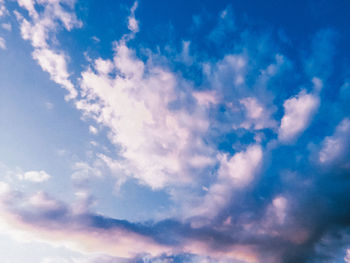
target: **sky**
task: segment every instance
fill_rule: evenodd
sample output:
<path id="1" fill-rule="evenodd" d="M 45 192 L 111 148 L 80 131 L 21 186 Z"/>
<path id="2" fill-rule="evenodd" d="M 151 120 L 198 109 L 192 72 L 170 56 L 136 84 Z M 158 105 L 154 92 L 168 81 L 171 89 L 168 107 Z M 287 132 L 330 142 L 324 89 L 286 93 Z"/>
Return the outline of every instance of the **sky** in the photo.
<path id="1" fill-rule="evenodd" d="M 350 52 L 349 1 L 301 0 L 232 1 L 90 0 L 0 0 L 0 256 L 3 263 L 289 263 L 350 262 Z"/>

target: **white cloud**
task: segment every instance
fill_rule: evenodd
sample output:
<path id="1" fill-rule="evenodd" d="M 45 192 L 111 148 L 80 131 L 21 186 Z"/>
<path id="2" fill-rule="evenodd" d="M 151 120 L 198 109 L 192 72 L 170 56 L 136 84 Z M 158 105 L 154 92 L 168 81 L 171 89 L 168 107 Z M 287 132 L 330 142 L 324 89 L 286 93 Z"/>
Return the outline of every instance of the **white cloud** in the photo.
<path id="1" fill-rule="evenodd" d="M 35 16 L 36 18 L 37 14 L 37 13 L 34 6 L 34 0 L 17 0 L 17 1 L 19 5 L 20 6 L 26 9 L 28 12 L 30 16 Z"/>
<path id="2" fill-rule="evenodd" d="M 180 54 L 178 59 L 186 65 L 191 65 L 193 62 L 193 58 L 190 53 L 190 46 L 191 42 L 189 41 L 182 41 L 182 50 Z"/>
<path id="3" fill-rule="evenodd" d="M 217 97 L 216 92 L 212 91 L 194 91 L 192 94 L 193 96 L 196 100 L 198 104 L 203 106 L 208 107 L 211 105 L 214 105 L 218 103 L 219 101 L 219 99 Z"/>
<path id="4" fill-rule="evenodd" d="M 204 74 L 208 77 L 213 88 L 220 90 L 226 90 L 229 84 L 231 86 L 229 87 L 243 85 L 245 81 L 246 67 L 247 62 L 244 56 L 240 55 L 230 55 L 225 56 L 222 60 L 218 62 L 213 66 L 210 64 L 204 64 L 203 69 Z"/>
<path id="5" fill-rule="evenodd" d="M 307 127 L 318 108 L 320 103 L 319 98 L 317 94 L 310 93 L 306 93 L 305 90 L 301 90 L 298 95 L 287 100 L 283 104 L 285 112 L 283 117 L 281 123 L 278 133 L 278 137 L 281 142 L 287 143 L 291 142 L 297 138 Z"/>
<path id="6" fill-rule="evenodd" d="M 202 204 L 194 209 L 194 214 L 204 215 L 210 218 L 215 217 L 219 211 L 225 207 L 230 201 L 235 190 L 243 188 L 249 185 L 254 179 L 254 177 L 257 173 L 261 164 L 263 156 L 262 146 L 254 144 L 256 145 L 250 145 L 245 151 L 239 152 L 230 158 L 226 154 L 219 156 L 220 162 L 220 166 L 218 172 L 218 177 L 217 182 L 210 186 Z"/>
<path id="7" fill-rule="evenodd" d="M 71 178 L 77 182 L 81 182 L 85 180 L 87 180 L 92 177 L 98 177 L 102 176 L 102 169 L 105 168 L 103 160 L 102 161 L 100 157 L 99 159 L 95 160 L 91 165 L 89 163 L 85 162 L 77 162 L 73 164 L 73 171 L 74 171 L 71 177 Z"/>
<path id="8" fill-rule="evenodd" d="M 58 210 L 61 206 L 60 202 L 52 198 L 47 194 L 45 192 L 39 191 L 28 198 L 28 204 L 35 209 L 46 210 L 50 211 L 54 210 Z"/>
<path id="9" fill-rule="evenodd" d="M 243 187 L 251 182 L 255 174 L 256 170 L 261 162 L 262 158 L 262 150 L 260 145 L 250 145 L 246 151 L 237 153 L 230 158 L 225 154 L 220 157 L 220 168 L 218 174 L 220 179 L 226 179 L 231 183 L 229 184 L 237 188 Z"/>
<path id="10" fill-rule="evenodd" d="M 51 176 L 44 171 L 40 170 L 42 171 L 29 171 L 24 173 L 18 174 L 18 178 L 21 180 L 36 182 L 38 183 L 43 182 L 49 180 Z"/>
<path id="11" fill-rule="evenodd" d="M 274 128 L 277 126 L 277 122 L 275 120 L 271 119 L 271 111 L 267 110 L 256 98 L 252 97 L 246 97 L 248 98 L 241 99 L 240 102 L 244 106 L 246 115 L 246 117 L 244 121 L 240 126 L 246 129 L 248 129 L 252 128 L 256 130 L 258 130 L 268 128 Z"/>
<path id="12" fill-rule="evenodd" d="M 2 23 L 1 26 L 2 28 L 8 31 L 11 31 L 12 29 L 12 25 L 9 23 Z"/>
<path id="13" fill-rule="evenodd" d="M 127 262 L 142 254 L 150 258 L 172 253 L 176 251 L 201 255 L 215 259 L 222 259 L 226 262 L 247 262 L 254 263 L 259 262 L 257 252 L 248 245 L 227 244 L 224 251 L 216 249 L 208 240 L 211 232 L 207 233 L 207 229 L 203 229 L 203 238 L 190 229 L 191 233 L 180 233 L 181 244 L 160 242 L 158 231 L 153 231 L 152 226 L 144 224 L 136 224 L 92 213 L 82 214 L 74 210 L 75 206 L 66 205 L 52 198 L 44 192 L 39 192 L 33 195 L 28 196 L 21 192 L 10 191 L 8 195 L 0 198 L 0 231 L 14 238 L 19 242 L 42 242 L 58 247 L 64 247 L 74 252 L 82 253 L 73 257 L 69 256 L 66 260 L 77 263 L 90 262 Z M 65 262 L 55 257 L 45 258 L 44 263 Z M 169 225 L 169 233 L 179 228 Z"/>
<path id="14" fill-rule="evenodd" d="M 132 12 L 128 18 L 128 29 L 134 33 L 137 33 L 139 31 L 139 27 L 138 22 L 135 18 L 135 12 L 138 6 L 138 2 L 136 1 L 135 1 L 130 11 Z"/>
<path id="15" fill-rule="evenodd" d="M 19 5 L 28 11 L 30 20 L 25 19 L 24 17 L 17 12 L 16 15 L 19 21 L 22 38 L 26 40 L 29 40 L 34 48 L 33 58 L 37 60 L 42 69 L 50 74 L 50 78 L 69 92 L 65 99 L 71 99 L 77 97 L 77 92 L 69 79 L 69 74 L 67 70 L 67 57 L 61 52 L 51 49 L 49 41 L 60 27 L 61 23 L 66 30 L 70 31 L 72 28 L 81 26 L 81 22 L 76 17 L 74 13 L 71 13 L 61 5 L 61 1 L 56 1 L 40 0 L 35 3 L 31 0 L 18 0 Z M 63 1 L 66 5 L 68 7 L 72 8 L 74 5 L 74 1 Z M 37 11 L 34 4 L 39 5 L 43 11 Z"/>
<path id="16" fill-rule="evenodd" d="M 342 121 L 336 128 L 335 132 L 332 136 L 326 137 L 322 143 L 322 147 L 319 153 L 319 162 L 323 164 L 329 164 L 335 161 L 341 157 L 348 148 L 350 139 L 349 140 L 350 128 L 350 119 L 346 118 L 342 120 Z"/>
<path id="17" fill-rule="evenodd" d="M 91 125 L 89 127 L 89 132 L 93 134 L 97 134 L 98 132 L 97 128 Z"/>
<path id="18" fill-rule="evenodd" d="M 43 70 L 49 73 L 52 80 L 66 88 L 70 92 L 66 99 L 71 99 L 77 97 L 77 92 L 73 85 L 69 79 L 69 75 L 67 69 L 65 55 L 61 53 L 55 53 L 54 51 L 44 48 L 46 49 L 36 49 L 33 53 L 33 58 L 38 61 L 39 65 L 41 66 Z"/>
<path id="19" fill-rule="evenodd" d="M 349 263 L 350 263 L 350 249 L 347 249 L 346 252 L 346 256 L 344 258 L 344 262 Z"/>
<path id="20" fill-rule="evenodd" d="M 10 191 L 10 188 L 8 184 L 4 182 L 0 181 L 0 197 L 6 196 Z"/>
<path id="21" fill-rule="evenodd" d="M 177 87 L 179 83 L 176 75 L 165 69 L 152 65 L 151 60 L 146 64 L 134 56 L 134 51 L 130 49 L 122 41 L 116 45 L 113 61 L 99 59 L 94 62 L 93 67 L 82 73 L 81 86 L 83 99 L 76 103 L 77 107 L 82 110 L 85 115 L 93 118 L 98 122 L 109 128 L 111 141 L 121 148 L 120 154 L 123 158 L 115 161 L 126 168 L 132 175 L 153 188 L 162 188 L 169 184 L 180 184 L 186 182 L 192 175 L 185 170 L 192 165 L 200 165 L 205 166 L 211 163 L 207 158 L 213 158 L 213 153 L 203 142 L 200 135 L 206 132 L 209 124 L 206 115 L 206 107 L 201 105 L 191 114 L 182 109 L 170 110 L 167 105 L 178 98 Z M 113 77 L 107 73 L 112 72 L 118 72 L 117 76 Z M 109 161 L 110 166 L 113 161 Z"/>
<path id="22" fill-rule="evenodd" d="M 276 219 L 279 224 L 283 224 L 285 220 L 287 211 L 286 212 L 287 208 L 288 202 L 286 198 L 282 196 L 279 196 L 272 200 L 272 212 L 276 218 Z"/>
<path id="23" fill-rule="evenodd" d="M 0 0 L 0 17 L 7 15 L 8 13 L 7 9 L 6 9 L 4 0 Z"/>
<path id="24" fill-rule="evenodd" d="M 5 50 L 6 48 L 6 42 L 4 38 L 0 37 L 0 49 L 1 49 Z"/>

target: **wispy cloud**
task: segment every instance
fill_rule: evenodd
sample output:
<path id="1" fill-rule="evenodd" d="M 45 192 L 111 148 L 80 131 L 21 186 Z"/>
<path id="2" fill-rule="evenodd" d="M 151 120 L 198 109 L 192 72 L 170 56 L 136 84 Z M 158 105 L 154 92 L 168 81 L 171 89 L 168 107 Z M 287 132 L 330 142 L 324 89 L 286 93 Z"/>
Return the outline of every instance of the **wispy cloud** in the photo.
<path id="1" fill-rule="evenodd" d="M 6 42 L 4 38 L 0 37 L 0 49 L 6 50 Z"/>
<path id="2" fill-rule="evenodd" d="M 18 0 L 19 6 L 27 10 L 30 19 L 28 20 L 17 12 L 17 18 L 20 23 L 21 34 L 24 40 L 29 40 L 34 48 L 33 57 L 37 61 L 44 71 L 48 72 L 52 80 L 66 89 L 69 93 L 66 97 L 66 99 L 71 99 L 77 97 L 77 92 L 69 78 L 70 75 L 67 69 L 67 56 L 61 51 L 54 50 L 50 45 L 49 40 L 58 31 L 62 24 L 64 28 L 68 31 L 76 27 L 81 27 L 81 22 L 76 17 L 74 13 L 67 10 L 62 6 L 60 1 L 41 1 L 38 4 L 31 0 Z M 63 1 L 71 10 L 74 6 L 74 1 Z M 39 11 L 35 8 L 36 3 L 44 10 Z"/>
<path id="3" fill-rule="evenodd" d="M 8 14 L 7 8 L 6 8 L 5 4 L 5 0 L 0 0 L 0 17 L 2 17 Z"/>

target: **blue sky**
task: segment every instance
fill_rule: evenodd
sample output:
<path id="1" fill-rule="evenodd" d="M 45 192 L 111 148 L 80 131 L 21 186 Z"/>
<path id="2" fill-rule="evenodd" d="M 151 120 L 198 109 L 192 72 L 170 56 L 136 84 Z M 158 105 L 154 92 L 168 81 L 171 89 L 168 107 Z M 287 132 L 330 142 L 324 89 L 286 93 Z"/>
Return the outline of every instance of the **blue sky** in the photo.
<path id="1" fill-rule="evenodd" d="M 350 56 L 349 1 L 194 1 L 0 0 L 0 254 L 5 263 L 49 263 L 174 262 L 286 263 L 291 262 L 350 262 L 350 150 Z"/>

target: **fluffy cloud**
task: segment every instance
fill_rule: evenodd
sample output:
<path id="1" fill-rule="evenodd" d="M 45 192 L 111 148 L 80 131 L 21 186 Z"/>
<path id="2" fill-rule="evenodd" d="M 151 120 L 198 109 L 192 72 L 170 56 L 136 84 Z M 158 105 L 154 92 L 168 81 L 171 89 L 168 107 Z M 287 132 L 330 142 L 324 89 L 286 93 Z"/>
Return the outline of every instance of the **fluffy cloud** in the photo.
<path id="1" fill-rule="evenodd" d="M 319 153 L 319 162 L 322 164 L 329 164 L 342 159 L 343 156 L 348 150 L 350 139 L 349 141 L 350 127 L 350 121 L 347 117 L 341 121 L 341 122 L 336 128 L 334 134 L 331 136 L 326 137 L 322 143 L 322 147 Z"/>
<path id="2" fill-rule="evenodd" d="M 282 196 L 277 196 L 279 197 L 274 198 L 272 202 L 272 206 L 270 208 L 270 212 L 275 219 L 275 223 L 282 224 L 283 224 L 287 215 L 286 211 L 287 209 L 288 202 L 286 198 Z"/>
<path id="3" fill-rule="evenodd" d="M 218 179 L 216 183 L 210 186 L 203 202 L 198 207 L 194 209 L 194 214 L 200 215 L 209 218 L 213 218 L 231 202 L 231 198 L 234 194 L 236 190 L 245 187 L 253 181 L 254 177 L 257 173 L 262 161 L 263 153 L 260 145 L 251 145 L 245 151 L 237 153 L 231 157 L 224 155 L 220 156 L 220 164 L 218 172 Z"/>
<path id="4" fill-rule="evenodd" d="M 89 127 L 89 132 L 93 134 L 97 134 L 98 132 L 97 128 L 91 125 Z"/>
<path id="5" fill-rule="evenodd" d="M 113 61 L 97 59 L 93 67 L 82 73 L 81 84 L 83 99 L 76 103 L 78 109 L 82 110 L 85 115 L 89 116 L 110 129 L 110 137 L 113 143 L 121 147 L 121 155 L 125 159 L 119 161 L 134 176 L 153 188 L 160 188 L 167 185 L 185 182 L 189 179 L 190 174 L 185 171 L 192 166 L 200 167 L 211 165 L 215 160 L 211 149 L 205 145 L 200 135 L 206 132 L 209 124 L 206 118 L 206 107 L 201 105 L 191 113 L 184 109 L 170 109 L 170 103 L 181 103 L 180 91 L 176 87 L 184 82 L 170 71 L 155 65 L 150 60 L 146 64 L 135 56 L 134 51 L 128 48 L 125 43 L 122 41 L 116 44 Z M 200 162 L 196 160 L 209 160 L 204 162 Z M 191 93 L 186 95 L 192 97 Z"/>
<path id="6" fill-rule="evenodd" d="M 18 178 L 21 180 L 36 182 L 38 183 L 43 182 L 49 180 L 51 176 L 44 171 L 29 171 L 22 174 L 18 174 Z"/>
<path id="7" fill-rule="evenodd" d="M 239 102 L 244 106 L 245 110 L 246 117 L 244 121 L 241 125 L 242 128 L 248 129 L 252 128 L 258 130 L 268 128 L 274 128 L 277 126 L 277 122 L 275 120 L 271 119 L 271 112 L 270 112 L 258 102 L 256 98 L 250 97 L 239 100 L 241 101 Z"/>
<path id="8" fill-rule="evenodd" d="M 285 143 L 289 143 L 295 140 L 308 126 L 317 110 L 319 106 L 320 102 L 319 98 L 316 92 L 320 88 L 320 84 L 319 80 L 315 79 L 315 93 L 307 93 L 306 90 L 302 90 L 294 97 L 288 99 L 283 103 L 285 113 L 281 121 L 281 124 L 278 133 L 278 137 L 281 142 Z"/>

